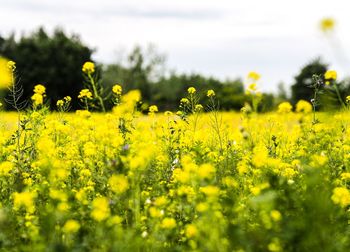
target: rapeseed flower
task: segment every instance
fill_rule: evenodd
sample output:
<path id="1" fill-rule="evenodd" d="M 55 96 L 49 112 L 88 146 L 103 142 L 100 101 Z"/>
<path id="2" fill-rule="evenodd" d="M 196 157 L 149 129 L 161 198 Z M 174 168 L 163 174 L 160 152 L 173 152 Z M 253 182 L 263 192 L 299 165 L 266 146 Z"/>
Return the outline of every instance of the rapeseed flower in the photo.
<path id="1" fill-rule="evenodd" d="M 23 206 L 28 213 L 33 213 L 35 210 L 35 205 L 34 201 L 36 197 L 37 194 L 35 192 L 25 191 L 20 193 L 16 192 L 13 195 L 13 204 L 14 210 L 20 210 L 21 206 L 22 208 Z"/>
<path id="2" fill-rule="evenodd" d="M 158 112 L 158 107 L 155 105 L 151 105 L 149 108 L 149 114 L 153 114 L 157 112 Z"/>
<path id="3" fill-rule="evenodd" d="M 198 233 L 198 231 L 197 227 L 193 224 L 190 224 L 186 226 L 185 233 L 187 238 L 191 238 L 195 237 Z"/>
<path id="4" fill-rule="evenodd" d="M 0 163 L 0 176 L 4 176 L 9 174 L 9 172 L 13 169 L 13 165 L 14 166 L 12 162 L 7 161 L 3 161 L 5 162 Z"/>
<path id="5" fill-rule="evenodd" d="M 248 73 L 247 78 L 252 81 L 255 82 L 259 80 L 261 76 L 256 72 L 252 71 Z"/>
<path id="6" fill-rule="evenodd" d="M 95 198 L 92 203 L 92 207 L 93 209 L 91 213 L 91 217 L 95 220 L 99 222 L 106 220 L 110 215 L 109 201 L 108 200 L 106 197 L 102 197 L 98 198 Z"/>
<path id="7" fill-rule="evenodd" d="M 331 81 L 333 81 L 337 79 L 337 72 L 334 70 L 327 70 L 325 74 L 324 73 L 324 77 L 326 81 L 326 83 L 325 81 L 326 85 L 330 85 Z"/>
<path id="8" fill-rule="evenodd" d="M 214 90 L 208 90 L 207 93 L 207 97 L 214 97 L 215 95 L 215 94 Z"/>
<path id="9" fill-rule="evenodd" d="M 299 100 L 296 105 L 296 107 L 295 111 L 298 113 L 311 113 L 312 111 L 312 105 L 307 101 L 303 100 Z"/>
<path id="10" fill-rule="evenodd" d="M 332 201 L 336 204 L 340 205 L 342 207 L 348 207 L 346 206 L 350 205 L 350 192 L 347 188 L 343 187 L 336 187 L 335 189 L 334 187 L 333 193 L 331 197 Z"/>
<path id="11" fill-rule="evenodd" d="M 4 58 L 1 58 L 0 56 L 0 89 L 4 89 L 7 88 L 12 85 L 12 75 L 15 68 L 15 65 L 13 61 L 9 61 Z"/>
<path id="12" fill-rule="evenodd" d="M 115 95 L 119 95 L 119 97 L 122 93 L 122 89 L 121 85 L 117 84 L 112 87 L 112 91 Z"/>
<path id="13" fill-rule="evenodd" d="M 66 233 L 70 234 L 71 233 L 75 233 L 80 229 L 80 225 L 78 221 L 74 220 L 70 219 L 72 220 L 68 220 L 65 224 L 62 229 L 63 232 Z"/>
<path id="14" fill-rule="evenodd" d="M 165 229 L 172 229 L 176 227 L 177 226 L 176 224 L 176 220 L 173 218 L 172 218 L 167 217 L 163 219 L 161 223 L 161 227 Z"/>
<path id="15" fill-rule="evenodd" d="M 129 185 L 127 177 L 123 175 L 113 175 L 109 178 L 108 183 L 112 191 L 118 194 L 121 194 L 125 192 L 129 187 Z"/>
<path id="16" fill-rule="evenodd" d="M 41 84 L 37 84 L 34 88 L 34 93 L 32 97 L 31 98 L 33 102 L 34 106 L 38 106 L 43 104 L 43 102 L 45 95 L 46 90 L 45 86 Z"/>
<path id="17" fill-rule="evenodd" d="M 325 18 L 320 21 L 320 27 L 321 31 L 326 32 L 326 33 L 329 32 L 333 31 L 335 26 L 335 20 L 332 18 Z"/>
<path id="18" fill-rule="evenodd" d="M 78 97 L 80 99 L 92 99 L 92 94 L 90 90 L 88 89 L 82 89 L 79 94 Z"/>
<path id="19" fill-rule="evenodd" d="M 193 87 L 189 87 L 187 91 L 188 91 L 189 94 L 193 94 L 196 93 L 196 89 Z"/>
<path id="20" fill-rule="evenodd" d="M 288 102 L 284 102 L 280 104 L 279 103 L 278 109 L 278 113 L 289 113 L 291 112 L 293 108 L 292 105 Z"/>
<path id="21" fill-rule="evenodd" d="M 35 94 L 37 94 L 44 95 L 46 91 L 46 90 L 45 86 L 41 84 L 37 84 L 34 88 L 34 90 L 33 90 Z"/>
<path id="22" fill-rule="evenodd" d="M 87 74 L 91 74 L 95 72 L 95 64 L 93 62 L 87 61 L 89 62 L 86 62 L 83 64 L 82 71 Z"/>

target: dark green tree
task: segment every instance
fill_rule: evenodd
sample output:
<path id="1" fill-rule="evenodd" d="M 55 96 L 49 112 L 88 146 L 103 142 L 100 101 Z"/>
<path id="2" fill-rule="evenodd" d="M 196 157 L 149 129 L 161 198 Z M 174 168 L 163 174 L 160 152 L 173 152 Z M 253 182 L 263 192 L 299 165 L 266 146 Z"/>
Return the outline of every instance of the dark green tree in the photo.
<path id="1" fill-rule="evenodd" d="M 0 39 L 0 55 L 1 55 L 16 62 L 20 82 L 24 90 L 23 99 L 30 99 L 34 86 L 39 83 L 45 85 L 47 89 L 47 97 L 52 108 L 54 108 L 56 101 L 68 95 L 73 98 L 72 103 L 73 108 L 78 108 L 76 98 L 83 87 L 83 78 L 81 70 L 83 63 L 87 61 L 91 61 L 91 55 L 93 51 L 88 47 L 82 43 L 77 35 L 73 35 L 69 36 L 65 34 L 63 30 L 57 28 L 50 36 L 43 28 L 39 28 L 38 30 L 27 36 L 22 36 L 17 42 L 13 34 L 5 39 Z"/>
<path id="2" fill-rule="evenodd" d="M 128 55 L 126 59 L 116 63 L 108 65 L 103 68 L 102 81 L 106 89 L 110 88 L 117 83 L 122 85 L 124 91 L 126 92 L 133 89 L 138 89 L 141 91 L 143 100 L 147 102 L 151 102 L 152 93 L 151 91 L 153 83 L 159 80 L 163 74 L 165 56 L 157 51 L 153 45 L 149 45 L 146 49 L 142 49 L 140 46 L 136 46 Z"/>
<path id="3" fill-rule="evenodd" d="M 313 74 L 322 75 L 327 71 L 327 64 L 323 63 L 319 58 L 312 61 L 303 67 L 298 75 L 294 77 L 295 81 L 291 88 L 292 97 L 291 98 L 293 104 L 295 104 L 301 99 L 309 101 L 311 100 L 313 93 L 313 89 L 309 86 L 312 82 L 312 76 Z"/>

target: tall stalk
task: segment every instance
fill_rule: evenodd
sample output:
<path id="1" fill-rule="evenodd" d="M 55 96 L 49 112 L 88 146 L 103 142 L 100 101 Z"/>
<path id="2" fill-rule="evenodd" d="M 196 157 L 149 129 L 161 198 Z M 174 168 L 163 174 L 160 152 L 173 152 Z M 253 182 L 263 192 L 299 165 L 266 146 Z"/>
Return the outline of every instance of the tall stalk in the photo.
<path id="1" fill-rule="evenodd" d="M 21 159 L 21 146 L 20 141 L 22 133 L 21 120 L 21 110 L 27 105 L 26 101 L 20 101 L 21 98 L 23 94 L 23 89 L 22 87 L 16 79 L 15 72 L 16 67 L 14 62 L 12 62 L 12 64 L 9 68 L 11 76 L 11 83 L 9 89 L 9 98 L 4 99 L 16 110 L 17 114 L 17 128 L 15 138 L 16 136 L 16 143 L 17 161 L 18 163 Z"/>
<path id="2" fill-rule="evenodd" d="M 312 105 L 313 109 L 313 119 L 312 123 L 313 125 L 318 123 L 319 122 L 316 117 L 316 108 L 319 104 L 318 98 L 318 94 L 321 92 L 321 88 L 325 85 L 320 77 L 320 76 L 314 74 L 312 77 L 312 81 L 313 79 L 311 86 L 314 90 L 314 94 L 312 99 L 311 100 Z"/>
<path id="3" fill-rule="evenodd" d="M 107 111 L 105 109 L 104 103 L 102 98 L 99 94 L 97 90 L 97 84 L 93 77 L 92 78 L 91 73 L 89 73 L 87 74 L 93 89 L 94 95 L 99 101 L 101 107 L 103 112 Z"/>

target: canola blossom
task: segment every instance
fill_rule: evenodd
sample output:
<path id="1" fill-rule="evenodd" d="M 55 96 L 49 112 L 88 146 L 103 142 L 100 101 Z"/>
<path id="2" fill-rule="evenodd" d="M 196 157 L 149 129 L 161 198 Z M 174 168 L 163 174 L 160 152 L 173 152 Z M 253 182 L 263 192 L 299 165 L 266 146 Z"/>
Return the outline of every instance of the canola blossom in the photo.
<path id="1" fill-rule="evenodd" d="M 349 228 L 346 220 L 350 199 L 348 184 L 350 180 L 349 170 L 350 132 L 347 128 L 343 133 L 341 126 L 350 122 L 349 114 L 319 114 L 321 123 L 313 127 L 308 103 L 304 101 L 297 106 L 299 112 L 292 112 L 290 103 L 279 107 L 279 114 L 273 113 L 242 118 L 239 113 L 220 113 L 223 123 L 220 128 L 226 135 L 221 141 L 210 126 L 210 114 L 199 114 L 196 131 L 191 125 L 192 115 L 189 119 L 190 125 L 173 114 L 148 116 L 119 113 L 97 114 L 80 111 L 64 115 L 64 120 L 56 115 L 46 115 L 39 111 L 27 115 L 28 128 L 36 128 L 35 132 L 28 130 L 25 138 L 21 139 L 22 159 L 16 156 L 16 143 L 10 141 L 15 115 L 10 113 L 2 115 L 0 179 L 1 187 L 0 224 L 12 223 L 0 231 L 13 246 L 21 246 L 23 240 L 19 237 L 26 237 L 26 246 L 38 251 L 42 245 L 53 246 L 57 242 L 51 237 L 66 237 L 61 246 L 68 248 L 82 245 L 78 237 L 84 236 L 89 242 L 83 246 L 96 247 L 103 251 L 106 247 L 114 248 L 120 244 L 133 244 L 131 250 L 138 248 L 156 247 L 159 251 L 174 248 L 189 250 L 211 250 L 230 251 L 234 249 L 245 249 L 255 243 L 254 233 L 262 235 L 258 247 L 264 250 L 278 251 L 292 245 L 291 238 L 285 237 L 285 232 L 300 231 L 314 233 L 319 231 L 309 226 L 295 228 L 294 223 L 321 221 L 320 225 L 330 231 L 334 225 L 343 232 Z M 328 226 L 327 221 L 318 219 L 323 213 L 325 206 L 329 215 L 340 216 L 336 222 Z M 344 235 L 340 245 L 347 248 L 350 242 Z M 128 130 L 118 127 L 122 117 Z M 242 231 L 238 234 L 230 232 L 232 228 Z M 314 208 L 312 214 L 307 212 L 306 207 Z M 156 108 L 151 106 L 150 110 L 154 115 Z M 223 150 L 218 146 L 223 142 Z"/>
<path id="2" fill-rule="evenodd" d="M 327 17 L 328 18 L 323 18 L 320 22 L 320 27 L 321 31 L 326 33 L 331 32 L 334 30 L 336 22 L 335 21 L 333 18 L 329 18 Z"/>
<path id="3" fill-rule="evenodd" d="M 12 75 L 12 71 L 16 70 L 15 69 L 15 65 L 13 61 L 8 61 L 7 59 L 0 57 L 0 90 L 8 88 L 12 83 L 13 82 Z"/>
<path id="4" fill-rule="evenodd" d="M 110 88 L 117 100 L 109 113 L 95 113 L 87 108 L 66 114 L 73 98 L 87 103 L 97 97 L 87 88 L 82 89 L 78 97 L 65 96 L 56 102 L 59 113 L 48 112 L 45 103 L 47 88 L 40 83 L 33 88 L 32 108 L 25 111 L 0 113 L 0 251 L 238 251 L 350 251 L 350 215 L 350 115 L 347 109 L 334 113 L 315 112 L 311 103 L 303 100 L 293 105 L 288 102 L 279 103 L 277 111 L 264 114 L 255 113 L 254 103 L 260 99 L 256 82 L 261 76 L 250 74 L 255 83 L 249 83 L 253 106 L 251 110 L 247 104 L 241 112 L 218 112 L 215 90 L 204 90 L 203 99 L 199 99 L 200 91 L 190 86 L 179 103 L 179 110 L 175 112 L 167 111 L 163 113 L 155 104 L 147 106 L 143 114 L 136 109 L 143 97 L 138 89 L 124 93 L 120 84 Z M 92 64 L 87 64 L 84 71 L 92 74 Z"/>

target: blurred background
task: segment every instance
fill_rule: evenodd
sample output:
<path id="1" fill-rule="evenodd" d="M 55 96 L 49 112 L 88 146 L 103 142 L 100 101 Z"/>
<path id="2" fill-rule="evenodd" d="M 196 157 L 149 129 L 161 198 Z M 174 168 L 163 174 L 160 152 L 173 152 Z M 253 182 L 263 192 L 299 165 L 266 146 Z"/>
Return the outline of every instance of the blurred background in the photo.
<path id="1" fill-rule="evenodd" d="M 147 0 L 54 1 L 34 0 L 0 0 L 0 56 L 16 61 L 18 71 L 25 93 L 25 97 L 30 97 L 34 85 L 41 83 L 45 85 L 53 107 L 56 101 L 67 95 L 76 97 L 83 86 L 81 67 L 85 61 L 92 60 L 98 65 L 100 83 L 107 89 L 117 83 L 122 85 L 125 91 L 137 88 L 141 90 L 144 102 L 150 104 L 157 104 L 161 110 L 176 109 L 179 101 L 190 85 L 200 90 L 212 88 L 216 91 L 221 102 L 221 109 L 241 109 L 247 98 L 244 91 L 247 85 L 246 75 L 253 70 L 262 76 L 257 82 L 258 89 L 263 93 L 262 109 L 267 111 L 282 101 L 289 100 L 294 104 L 301 99 L 309 100 L 311 94 L 306 84 L 310 82 L 312 74 L 323 74 L 328 68 L 338 71 L 338 83 L 342 96 L 349 94 L 348 75 L 350 50 L 345 45 L 350 44 L 350 34 L 346 31 L 350 23 L 346 1 L 307 1 L 247 0 L 243 1 L 215 0 L 179 0 L 175 1 Z M 329 107 L 337 106 L 336 102 L 328 101 Z M 73 108 L 78 106 L 77 102 L 73 104 Z"/>

